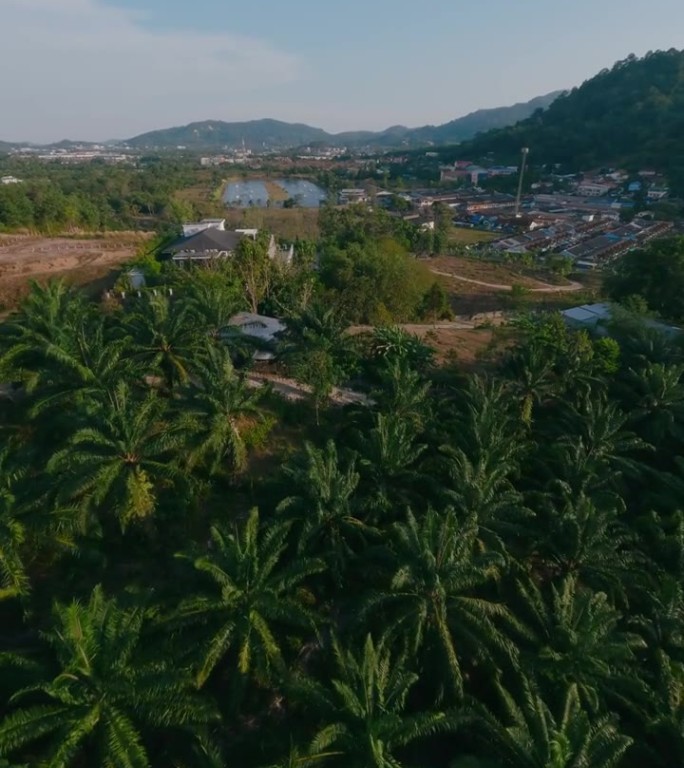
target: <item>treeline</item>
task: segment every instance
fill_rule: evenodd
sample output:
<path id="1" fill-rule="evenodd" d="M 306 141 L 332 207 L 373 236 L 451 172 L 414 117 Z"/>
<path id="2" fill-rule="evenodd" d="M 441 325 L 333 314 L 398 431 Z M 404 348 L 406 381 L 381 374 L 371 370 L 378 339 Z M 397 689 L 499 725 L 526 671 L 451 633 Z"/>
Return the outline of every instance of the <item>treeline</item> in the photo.
<path id="1" fill-rule="evenodd" d="M 217 272 L 178 270 L 173 299 L 152 296 L 100 309 L 59 284 L 35 288 L 19 312 L 0 325 L 0 380 L 7 382 L 0 405 L 0 753 L 11 765 L 241 768 L 531 768 L 664 768 L 684 764 L 684 474 L 684 353 L 681 339 L 624 319 L 610 329 L 612 338 L 571 332 L 555 314 L 521 318 L 515 343 L 485 376 L 434 366 L 430 348 L 399 329 L 381 329 L 355 340 L 329 321 L 334 305 L 292 313 L 279 352 L 289 371 L 335 366 L 360 403 L 340 409 L 324 397 L 292 404 L 250 379 L 248 341 L 226 324 L 243 299 Z"/>
<path id="2" fill-rule="evenodd" d="M 174 193 L 198 183 L 206 183 L 208 196 L 214 182 L 211 173 L 197 168 L 195 162 L 169 158 L 142 158 L 136 166 L 121 165 L 111 166 L 95 162 L 76 166 L 22 161 L 5 161 L 1 171 L 17 176 L 23 182 L 16 184 L 0 185 L 0 232 L 24 229 L 47 233 L 57 233 L 77 229 L 93 231 L 152 228 L 195 216 L 193 206 L 178 200 Z"/>

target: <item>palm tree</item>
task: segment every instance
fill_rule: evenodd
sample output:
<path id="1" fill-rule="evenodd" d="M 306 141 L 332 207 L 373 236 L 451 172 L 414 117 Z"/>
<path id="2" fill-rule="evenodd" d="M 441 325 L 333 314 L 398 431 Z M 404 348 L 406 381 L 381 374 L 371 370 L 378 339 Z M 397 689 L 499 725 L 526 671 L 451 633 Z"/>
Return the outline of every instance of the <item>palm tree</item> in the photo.
<path id="1" fill-rule="evenodd" d="M 497 553 L 477 553 L 477 528 L 472 521 L 461 522 L 452 508 L 440 513 L 431 508 L 420 521 L 409 511 L 407 522 L 393 526 L 389 548 L 393 571 L 389 585 L 368 597 L 363 610 L 363 616 L 379 616 L 384 626 L 388 622 L 394 635 L 403 638 L 414 655 L 418 655 L 427 667 L 437 652 L 441 672 L 435 670 L 435 679 L 447 680 L 447 686 L 453 699 L 462 700 L 468 671 L 474 663 L 495 658 L 511 660 L 515 655 L 515 650 L 499 625 L 514 621 L 506 607 L 483 596 L 485 589 L 496 581 L 504 564 L 503 558 Z"/>
<path id="2" fill-rule="evenodd" d="M 554 370 L 553 361 L 546 350 L 539 345 L 529 344 L 515 350 L 510 356 L 506 363 L 505 374 L 509 380 L 508 386 L 515 397 L 520 399 L 521 417 L 523 421 L 528 427 L 532 424 L 535 407 L 541 406 L 559 395 L 558 379 Z"/>
<path id="3" fill-rule="evenodd" d="M 294 687 L 301 699 L 323 722 L 311 743 L 310 751 L 313 755 L 331 751 L 341 756 L 331 758 L 331 764 L 352 768 L 402 768 L 395 754 L 399 748 L 425 737 L 453 729 L 453 720 L 446 713 L 424 711 L 413 714 L 408 711 L 407 699 L 411 690 L 418 680 L 418 675 L 406 669 L 404 657 L 392 659 L 389 651 L 382 642 L 377 644 L 368 635 L 360 655 L 341 647 L 337 639 L 333 639 L 332 647 L 337 671 L 331 682 L 326 685 L 311 679 L 299 678 Z"/>
<path id="4" fill-rule="evenodd" d="M 511 417 L 509 398 L 503 387 L 475 379 L 469 386 L 460 404 L 454 431 L 458 436 L 456 444 L 442 446 L 441 451 L 443 458 L 439 463 L 442 474 L 443 497 L 447 504 L 454 505 L 464 518 L 473 518 L 478 523 L 481 546 L 503 552 L 507 551 L 502 536 L 519 533 L 521 520 L 529 515 L 522 503 L 522 497 L 511 481 L 519 472 L 520 462 L 525 446 L 519 438 L 519 422 Z"/>
<path id="5" fill-rule="evenodd" d="M 625 505 L 618 496 L 597 496 L 595 500 L 581 493 L 577 498 L 572 494 L 565 495 L 562 502 L 556 505 L 549 496 L 543 496 L 534 521 L 534 529 L 539 533 L 535 558 L 539 560 L 538 575 L 551 580 L 570 575 L 577 579 L 578 584 L 602 591 L 626 601 L 625 589 L 630 585 L 630 575 L 634 576 L 638 573 L 634 537 L 620 517 Z"/>
<path id="6" fill-rule="evenodd" d="M 192 385 L 186 388 L 186 396 L 181 403 L 185 416 L 192 425 L 191 446 L 191 463 L 206 462 L 212 474 L 227 466 L 239 471 L 245 467 L 247 452 L 244 436 L 250 418 L 257 419 L 263 417 L 258 405 L 264 394 L 263 390 L 250 389 L 244 378 L 237 375 L 227 352 L 219 347 L 208 347 L 203 358 L 198 358 Z"/>
<path id="7" fill-rule="evenodd" d="M 359 432 L 356 437 L 361 456 L 359 463 L 361 474 L 360 492 L 366 508 L 373 510 L 373 518 L 375 522 L 393 509 L 402 509 L 424 496 L 427 477 L 418 470 L 419 462 L 427 446 L 417 442 L 414 429 L 406 420 L 396 416 L 377 413 L 374 417 L 374 427 L 368 432 Z"/>
<path id="8" fill-rule="evenodd" d="M 348 563 L 354 557 L 358 547 L 363 545 L 372 531 L 364 519 L 357 514 L 355 507 L 355 495 L 359 481 L 359 475 L 356 470 L 356 459 L 352 458 L 344 467 L 341 461 L 334 442 L 330 439 L 324 449 L 317 449 L 310 443 L 305 443 L 303 458 L 284 468 L 284 473 L 295 493 L 279 503 L 277 510 L 295 522 L 299 554 L 305 553 L 322 557 L 328 562 L 333 576 L 339 585 Z"/>
<path id="9" fill-rule="evenodd" d="M 283 661 L 279 640 L 285 627 L 291 627 L 313 631 L 316 616 L 304 603 L 303 581 L 309 576 L 324 571 L 323 561 L 301 558 L 289 564 L 285 561 L 289 525 L 280 523 L 266 529 L 260 522 L 258 511 L 253 509 L 243 527 L 230 529 L 214 526 L 211 530 L 211 550 L 200 556 L 182 554 L 177 556 L 192 562 L 196 570 L 209 576 L 213 582 L 210 590 L 184 601 L 178 611 L 178 617 L 184 622 L 208 624 L 209 641 L 202 651 L 197 676 L 197 684 L 203 686 L 217 665 L 232 651 L 233 661 L 241 677 L 253 673 L 259 680 L 268 681 L 273 666 L 282 669 Z"/>
<path id="10" fill-rule="evenodd" d="M 97 587 L 86 604 L 55 605 L 54 626 L 45 636 L 54 656 L 55 664 L 42 671 L 34 685 L 18 692 L 11 698 L 9 711 L 0 723 L 0 755 L 27 759 L 33 764 L 56 766 L 101 765 L 148 767 L 152 752 L 168 742 L 175 732 L 183 732 L 183 740 L 193 739 L 193 730 L 217 719 L 213 708 L 194 691 L 188 674 L 159 657 L 150 663 L 141 658 L 145 612 L 140 608 L 123 610 Z"/>
<path id="11" fill-rule="evenodd" d="M 380 385 L 373 390 L 372 399 L 381 413 L 395 416 L 413 427 L 415 432 L 419 432 L 424 429 L 431 416 L 431 401 L 429 397 L 430 385 L 418 372 L 410 368 L 407 362 L 400 359 L 389 363 L 382 369 L 380 377 Z"/>
<path id="12" fill-rule="evenodd" d="M 31 411 L 31 416 L 39 416 L 45 413 L 50 416 L 64 419 L 65 412 L 69 412 L 72 419 L 74 409 L 83 409 L 91 400 L 111 397 L 116 386 L 123 379 L 134 380 L 145 372 L 138 369 L 128 355 L 126 340 L 110 338 L 105 318 L 84 317 L 81 322 L 74 324 L 70 350 L 54 349 L 50 352 L 51 362 L 51 376 L 49 381 L 43 383 L 35 395 Z"/>
<path id="13" fill-rule="evenodd" d="M 665 439 L 674 438 L 680 445 L 684 438 L 684 429 L 681 424 L 684 419 L 684 387 L 681 380 L 684 375 L 684 364 L 668 365 L 660 363 L 652 363 L 637 372 L 633 370 L 629 371 L 626 385 L 629 389 L 628 402 L 631 408 L 630 420 L 643 438 L 654 445 L 659 446 Z"/>
<path id="14" fill-rule="evenodd" d="M 25 542 L 26 534 L 25 526 L 17 510 L 17 500 L 15 490 L 18 474 L 10 470 L 9 463 L 9 452 L 6 448 L 0 454 L 0 602 L 7 599 L 26 595 L 30 588 L 29 580 L 26 572 L 22 555 L 22 548 Z"/>
<path id="15" fill-rule="evenodd" d="M 552 485 L 565 493 L 581 494 L 585 493 L 591 495 L 606 489 L 613 492 L 622 490 L 622 478 L 636 478 L 643 470 L 643 466 L 637 459 L 638 454 L 649 451 L 649 446 L 626 428 L 628 417 L 604 397 L 586 398 L 580 408 L 570 407 L 558 422 L 553 434 L 547 436 L 552 446 L 551 461 L 546 460 L 546 472 Z"/>
<path id="16" fill-rule="evenodd" d="M 192 321 L 187 305 L 174 303 L 164 297 L 153 296 L 143 300 L 127 321 L 127 329 L 132 341 L 134 358 L 147 367 L 148 372 L 161 374 L 165 387 L 171 391 L 176 385 L 187 383 L 199 348 L 201 337 L 196 326 Z"/>
<path id="17" fill-rule="evenodd" d="M 79 429 L 67 440 L 64 448 L 56 452 L 48 463 L 48 471 L 58 479 L 58 494 L 62 499 L 74 501 L 86 509 L 97 511 L 105 509 L 114 514 L 124 529 L 131 521 L 149 518 L 156 510 L 160 491 L 181 481 L 182 474 L 174 456 L 183 442 L 183 423 L 170 424 L 164 420 L 166 403 L 155 394 L 149 394 L 142 400 L 136 400 L 128 386 L 121 381 L 116 387 L 111 403 L 94 405 L 91 426 Z"/>
<path id="18" fill-rule="evenodd" d="M 24 380 L 31 389 L 49 380 L 54 374 L 55 363 L 61 363 L 74 355 L 76 344 L 76 328 L 82 327 L 86 317 L 93 319 L 92 314 L 85 302 L 62 281 L 50 281 L 44 285 L 33 283 L 29 294 L 23 303 L 19 313 L 11 317 L 8 323 L 0 325 L 0 369 L 8 372 L 16 379 Z"/>
<path id="19" fill-rule="evenodd" d="M 566 690 L 560 717 L 555 716 L 552 710 L 529 684 L 523 683 L 519 701 L 499 685 L 503 714 L 500 719 L 482 707 L 475 707 L 475 714 L 470 721 L 480 733 L 483 751 L 493 757 L 500 768 L 581 768 L 618 768 L 633 739 L 621 734 L 617 729 L 616 718 L 609 716 L 592 719 L 582 708 L 577 686 L 570 685 Z"/>
<path id="20" fill-rule="evenodd" d="M 621 614 L 610 605 L 604 592 L 595 593 L 579 586 L 575 577 L 568 574 L 557 586 L 551 585 L 549 597 L 532 582 L 518 584 L 521 600 L 515 615 L 527 625 L 527 660 L 530 672 L 534 672 L 542 689 L 557 690 L 559 686 L 575 684 L 584 703 L 595 713 L 607 699 L 628 706 L 644 698 L 645 687 L 635 668 L 636 653 L 645 648 L 644 640 L 635 633 L 623 630 L 620 624 Z"/>

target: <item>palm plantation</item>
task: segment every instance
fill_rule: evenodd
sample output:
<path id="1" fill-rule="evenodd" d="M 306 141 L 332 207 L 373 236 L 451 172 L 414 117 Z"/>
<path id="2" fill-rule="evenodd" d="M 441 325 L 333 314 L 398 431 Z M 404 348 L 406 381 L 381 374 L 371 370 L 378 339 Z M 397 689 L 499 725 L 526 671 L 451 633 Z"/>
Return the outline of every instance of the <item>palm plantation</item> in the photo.
<path id="1" fill-rule="evenodd" d="M 352 290 L 335 289 L 324 273 L 289 268 L 253 276 L 227 262 L 214 270 L 160 266 L 152 289 L 101 308 L 62 284 L 35 286 L 21 308 L 0 324 L 0 373 L 11 396 L 0 400 L 0 766 L 59 768 L 637 768 L 684 765 L 684 404 L 681 342 L 631 320 L 610 329 L 614 341 L 568 330 L 554 313 L 520 317 L 496 358 L 478 362 L 478 374 L 438 363 L 428 345 L 393 325 L 369 331 L 356 327 L 360 305 Z M 262 313 L 279 311 L 289 330 L 272 348 L 279 357 L 260 370 L 307 382 L 313 398 L 288 399 L 274 386 L 259 387 L 253 346 L 229 321 L 251 303 Z M 331 211 L 318 256 L 346 260 L 338 225 L 360 253 L 359 237 L 384 237 L 392 221 L 379 215 L 375 234 L 354 226 L 354 212 Z M 341 407 L 328 398 L 334 385 L 364 394 L 355 405 Z"/>

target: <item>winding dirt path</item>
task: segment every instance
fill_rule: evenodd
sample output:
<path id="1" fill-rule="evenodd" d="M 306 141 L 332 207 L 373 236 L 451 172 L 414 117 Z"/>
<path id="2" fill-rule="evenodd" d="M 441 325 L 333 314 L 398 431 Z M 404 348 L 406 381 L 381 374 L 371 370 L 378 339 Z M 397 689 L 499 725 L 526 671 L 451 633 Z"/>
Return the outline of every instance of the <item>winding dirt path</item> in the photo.
<path id="1" fill-rule="evenodd" d="M 509 291 L 513 290 L 513 285 L 498 284 L 494 284 L 462 276 L 457 274 L 440 271 L 432 268 L 429 270 L 434 274 L 441 276 L 448 277 L 460 281 L 502 291 Z M 536 288 L 527 288 L 530 292 L 537 293 L 554 293 L 575 292 L 583 289 L 584 286 L 580 283 L 571 280 L 567 285 L 561 286 L 555 286 L 547 285 Z"/>

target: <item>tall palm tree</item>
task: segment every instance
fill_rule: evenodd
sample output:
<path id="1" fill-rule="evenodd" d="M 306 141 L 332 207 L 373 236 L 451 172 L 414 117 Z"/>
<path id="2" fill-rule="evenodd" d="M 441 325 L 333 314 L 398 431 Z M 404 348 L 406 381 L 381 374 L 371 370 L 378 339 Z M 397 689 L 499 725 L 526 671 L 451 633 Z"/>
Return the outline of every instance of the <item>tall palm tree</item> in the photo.
<path id="1" fill-rule="evenodd" d="M 404 657 L 392 658 L 388 649 L 381 643 L 376 644 L 369 634 L 360 654 L 342 648 L 337 640 L 333 638 L 333 649 L 336 669 L 332 681 L 326 685 L 311 679 L 298 678 L 295 689 L 305 704 L 323 723 L 312 741 L 310 750 L 313 754 L 330 751 L 341 755 L 330 759 L 330 764 L 350 768 L 402 768 L 396 756 L 397 750 L 422 738 L 453 729 L 453 720 L 445 712 L 433 711 L 410 712 L 407 700 L 411 690 L 418 680 L 418 674 L 406 670 Z"/>
<path id="2" fill-rule="evenodd" d="M 98 512 L 105 509 L 116 517 L 123 529 L 133 521 L 150 517 L 156 510 L 160 491 L 179 482 L 183 476 L 175 456 L 184 440 L 183 425 L 170 423 L 164 420 L 166 403 L 155 394 L 149 394 L 142 400 L 136 400 L 127 384 L 120 382 L 116 388 L 111 402 L 94 406 L 91 425 L 78 430 L 67 439 L 65 447 L 55 453 L 48 463 L 48 471 L 57 478 L 58 494 L 60 498 L 78 503 L 82 508 Z"/>
<path id="3" fill-rule="evenodd" d="M 550 455 L 551 461 L 546 461 L 546 472 L 552 485 L 575 494 L 586 493 L 590 495 L 606 489 L 612 492 L 623 490 L 622 479 L 638 477 L 644 469 L 638 459 L 639 455 L 649 451 L 649 446 L 627 428 L 628 416 L 620 411 L 615 404 L 602 397 L 596 398 L 586 398 L 579 408 L 569 407 L 557 423 L 553 434 L 546 435 L 552 446 Z"/>
<path id="4" fill-rule="evenodd" d="M 356 437 L 360 452 L 359 468 L 361 472 L 360 492 L 365 507 L 374 511 L 372 516 L 375 523 L 393 509 L 400 510 L 404 509 L 424 496 L 427 476 L 419 471 L 419 462 L 428 446 L 417 442 L 414 428 L 401 417 L 377 413 L 374 417 L 374 425 L 370 431 L 359 432 Z"/>
<path id="5" fill-rule="evenodd" d="M 618 768 L 633 740 L 619 732 L 615 718 L 610 716 L 592 718 L 583 710 L 577 688 L 574 684 L 567 687 L 559 717 L 529 684 L 523 684 L 520 696 L 516 698 L 499 686 L 503 714 L 500 718 L 481 707 L 476 708 L 477 715 L 471 720 L 481 735 L 482 751 L 492 757 L 501 768 L 579 768 L 583 766 L 594 768 Z M 454 768 L 462 765 L 457 761 Z"/>
<path id="6" fill-rule="evenodd" d="M 356 509 L 356 493 L 359 481 L 355 457 L 343 465 L 334 442 L 330 440 L 323 449 L 318 449 L 310 443 L 305 443 L 303 457 L 284 468 L 284 473 L 294 493 L 278 504 L 278 512 L 294 520 L 299 552 L 323 557 L 329 564 L 332 574 L 339 585 L 348 564 L 359 548 L 363 546 L 372 530 Z"/>
<path id="7" fill-rule="evenodd" d="M 442 446 L 439 464 L 442 480 L 443 496 L 447 504 L 454 505 L 464 517 L 472 517 L 477 521 L 482 546 L 502 552 L 506 551 L 503 538 L 519 531 L 520 522 L 529 515 L 522 502 L 522 496 L 515 488 L 512 481 L 519 472 L 521 459 L 526 447 L 519 435 L 519 422 L 512 417 L 509 397 L 501 386 L 475 379 L 469 385 L 459 405 L 452 434 L 456 435 L 455 444 Z"/>
<path id="8" fill-rule="evenodd" d="M 636 668 L 636 654 L 646 648 L 643 639 L 635 633 L 624 630 L 620 625 L 621 614 L 611 606 L 604 592 L 595 593 L 579 586 L 575 577 L 568 574 L 558 586 L 552 585 L 548 595 L 531 581 L 526 584 L 517 583 L 521 599 L 517 607 L 516 617 L 527 626 L 527 642 L 523 641 L 523 657 L 528 665 L 529 673 L 535 675 L 542 689 L 557 690 L 559 686 L 575 684 L 584 703 L 595 713 L 606 699 L 630 707 L 645 696 L 645 686 Z"/>
<path id="9" fill-rule="evenodd" d="M 540 505 L 536 509 L 536 517 L 532 527 L 537 535 L 535 560 L 539 561 L 537 571 L 540 577 L 554 580 L 570 575 L 577 579 L 578 584 L 606 592 L 615 598 L 619 597 L 624 604 L 631 575 L 633 587 L 638 570 L 638 563 L 634 537 L 620 517 L 625 505 L 618 496 L 598 496 L 595 500 L 581 493 L 577 497 L 568 493 L 560 504 L 554 504 L 552 498 L 547 495 L 542 497 Z"/>
<path id="10" fill-rule="evenodd" d="M 182 303 L 173 303 L 167 297 L 153 296 L 143 300 L 127 320 L 126 327 L 132 341 L 132 351 L 135 358 L 147 367 L 149 374 L 158 373 L 162 377 L 165 387 L 169 390 L 188 381 L 201 341 L 201 336 L 196 325 L 191 319 L 188 306 Z"/>
<path id="11" fill-rule="evenodd" d="M 520 399 L 520 411 L 523 422 L 529 427 L 532 423 L 535 409 L 545 404 L 561 394 L 558 378 L 554 370 L 553 361 L 549 356 L 547 350 L 536 344 L 529 344 L 513 351 L 506 362 L 504 371 L 509 381 L 508 386 L 515 397 Z"/>
<path id="12" fill-rule="evenodd" d="M 652 363 L 638 371 L 630 370 L 626 378 L 627 400 L 630 409 L 630 420 L 634 427 L 645 440 L 657 446 L 661 445 L 665 439 L 674 438 L 680 445 L 684 439 L 684 385 L 681 380 L 684 375 L 684 364 L 670 365 L 659 363 Z"/>
<path id="13" fill-rule="evenodd" d="M 263 390 L 250 388 L 244 378 L 236 373 L 228 353 L 220 347 L 208 347 L 202 358 L 198 358 L 192 385 L 187 387 L 180 405 L 192 427 L 190 439 L 191 462 L 206 462 L 212 474 L 229 467 L 236 470 L 243 470 L 247 456 L 244 434 L 250 418 L 255 421 L 263 416 L 258 404 L 263 397 Z"/>
<path id="14" fill-rule="evenodd" d="M 33 765 L 60 766 L 101 765 L 148 767 L 153 746 L 159 748 L 176 732 L 183 732 L 183 740 L 193 739 L 193 730 L 217 719 L 213 708 L 194 691 L 188 674 L 159 657 L 152 662 L 142 659 L 144 612 L 141 608 L 122 610 L 97 587 L 86 604 L 55 605 L 54 625 L 45 637 L 54 655 L 54 662 L 41 672 L 34 685 L 17 692 L 11 699 L 9 710 L 0 724 L 0 755 L 28 759 Z"/>
<path id="15" fill-rule="evenodd" d="M 211 578 L 206 591 L 184 601 L 177 612 L 180 621 L 208 625 L 209 641 L 200 653 L 197 685 L 204 685 L 215 668 L 229 653 L 241 676 L 253 674 L 260 680 L 268 680 L 273 667 L 282 669 L 283 657 L 280 640 L 286 627 L 312 632 L 316 616 L 305 604 L 302 588 L 305 578 L 326 569 L 322 561 L 300 558 L 290 563 L 286 562 L 288 525 L 281 522 L 267 529 L 261 524 L 258 511 L 254 508 L 243 526 L 230 529 L 216 526 L 211 529 L 211 549 L 203 555 L 183 554 L 177 556 L 192 561 L 195 569 Z"/>
<path id="16" fill-rule="evenodd" d="M 420 521 L 409 511 L 407 522 L 393 526 L 389 547 L 392 566 L 392 574 L 388 585 L 370 595 L 364 606 L 363 615 L 369 617 L 379 616 L 384 626 L 390 625 L 393 635 L 405 639 L 411 652 L 419 657 L 427 667 L 438 654 L 440 672 L 434 670 L 435 680 L 440 673 L 453 699 L 463 700 L 466 673 L 474 663 L 489 659 L 513 659 L 516 650 L 507 638 L 503 626 L 514 620 L 504 605 L 487 598 L 486 591 L 497 579 L 504 564 L 503 558 L 498 553 L 477 553 L 477 528 L 472 521 L 461 522 L 452 508 L 440 513 L 431 508 Z"/>
<path id="17" fill-rule="evenodd" d="M 7 599 L 26 595 L 30 588 L 30 584 L 23 561 L 22 550 L 26 537 L 25 526 L 18 512 L 15 487 L 17 483 L 18 473 L 10 468 L 9 451 L 5 449 L 0 454 L 0 602 Z"/>

